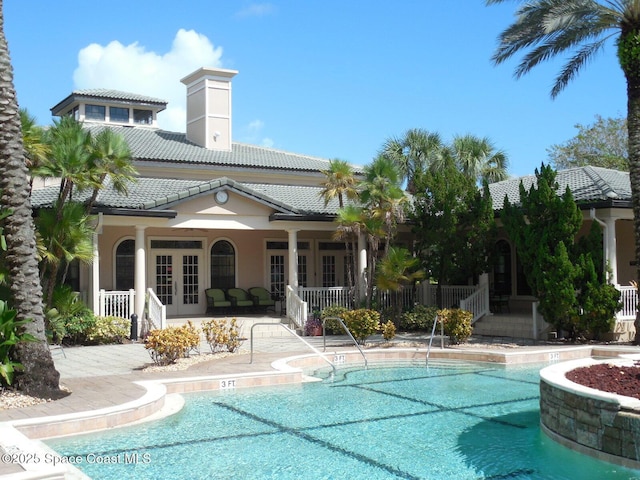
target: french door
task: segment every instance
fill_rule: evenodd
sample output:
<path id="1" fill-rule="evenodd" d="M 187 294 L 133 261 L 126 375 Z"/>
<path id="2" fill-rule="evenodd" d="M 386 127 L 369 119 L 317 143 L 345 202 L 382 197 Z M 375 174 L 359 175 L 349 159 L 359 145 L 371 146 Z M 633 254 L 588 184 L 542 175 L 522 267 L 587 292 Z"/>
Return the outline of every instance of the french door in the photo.
<path id="1" fill-rule="evenodd" d="M 154 271 L 150 275 L 158 299 L 165 305 L 169 316 L 188 315 L 194 315 L 203 313 L 204 303 L 201 292 L 203 266 L 201 250 L 154 250 L 152 267 Z"/>

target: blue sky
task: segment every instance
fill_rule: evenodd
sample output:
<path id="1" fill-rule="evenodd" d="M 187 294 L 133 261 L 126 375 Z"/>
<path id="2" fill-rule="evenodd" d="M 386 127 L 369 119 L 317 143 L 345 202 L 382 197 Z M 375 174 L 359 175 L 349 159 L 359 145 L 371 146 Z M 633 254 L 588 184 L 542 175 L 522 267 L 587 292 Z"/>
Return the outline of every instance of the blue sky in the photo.
<path id="1" fill-rule="evenodd" d="M 19 105 L 28 109 L 44 125 L 52 123 L 50 108 L 77 88 L 111 88 L 159 97 L 169 101 L 169 108 L 158 117 L 163 129 L 184 131 L 184 86 L 179 80 L 203 65 L 239 70 L 233 84 L 233 140 L 326 158 L 340 158 L 359 165 L 370 163 L 387 139 L 401 136 L 411 127 L 439 133 L 448 142 L 456 134 L 487 136 L 510 157 L 509 173 L 514 176 L 530 174 L 546 160 L 548 146 L 565 142 L 576 134 L 575 124 L 592 124 L 596 116 L 617 117 L 626 115 L 626 86 L 611 43 L 555 101 L 548 94 L 561 62 L 550 62 L 517 81 L 512 75 L 517 60 L 495 67 L 490 60 L 500 32 L 512 22 L 517 1 L 489 7 L 481 0 L 398 0 L 394 1 L 274 0 L 268 3 L 228 0 L 148 1 L 4 0 L 5 31 L 9 44 Z"/>

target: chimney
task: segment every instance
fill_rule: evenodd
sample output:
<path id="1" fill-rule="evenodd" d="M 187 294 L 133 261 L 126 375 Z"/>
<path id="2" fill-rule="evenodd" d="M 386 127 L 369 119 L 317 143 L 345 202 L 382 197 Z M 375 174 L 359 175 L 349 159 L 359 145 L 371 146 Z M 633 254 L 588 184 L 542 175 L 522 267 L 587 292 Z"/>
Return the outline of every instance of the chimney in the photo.
<path id="1" fill-rule="evenodd" d="M 203 147 L 214 150 L 231 151 L 232 131 L 231 79 L 239 72 L 232 70 L 203 67 L 180 80 L 187 88 L 187 126 L 186 133 L 187 139 Z"/>

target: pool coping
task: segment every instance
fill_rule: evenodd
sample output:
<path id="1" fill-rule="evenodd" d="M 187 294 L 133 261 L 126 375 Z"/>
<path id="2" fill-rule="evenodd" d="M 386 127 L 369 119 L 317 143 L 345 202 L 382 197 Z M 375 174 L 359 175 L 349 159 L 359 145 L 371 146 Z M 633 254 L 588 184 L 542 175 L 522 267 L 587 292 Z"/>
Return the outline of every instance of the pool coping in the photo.
<path id="1" fill-rule="evenodd" d="M 131 381 L 145 388 L 145 393 L 139 398 L 116 406 L 81 412 L 0 422 L 0 447 L 6 452 L 25 454 L 20 458 L 37 460 L 16 463 L 25 471 L 2 476 L 3 479 L 20 480 L 46 478 L 66 478 L 67 474 L 75 478 L 87 478 L 78 469 L 69 465 L 47 465 L 42 459 L 52 451 L 40 440 L 49 438 L 100 431 L 143 421 L 163 409 L 168 395 L 194 392 L 295 384 L 316 380 L 305 375 L 303 371 L 327 365 L 326 360 L 316 353 L 285 356 L 270 363 L 273 370 L 231 374 L 190 376 Z M 589 359 L 596 350 L 593 346 L 572 346 L 560 348 L 545 348 L 522 350 L 448 348 L 430 350 L 429 360 L 451 360 L 513 365 L 532 363 L 552 363 L 580 359 Z M 365 351 L 367 360 L 380 363 L 394 361 L 426 363 L 427 348 L 376 348 Z M 361 365 L 365 363 L 359 350 L 323 352 L 324 357 L 333 357 L 333 363 L 342 367 Z M 619 356 L 629 350 L 607 349 L 608 355 Z"/>

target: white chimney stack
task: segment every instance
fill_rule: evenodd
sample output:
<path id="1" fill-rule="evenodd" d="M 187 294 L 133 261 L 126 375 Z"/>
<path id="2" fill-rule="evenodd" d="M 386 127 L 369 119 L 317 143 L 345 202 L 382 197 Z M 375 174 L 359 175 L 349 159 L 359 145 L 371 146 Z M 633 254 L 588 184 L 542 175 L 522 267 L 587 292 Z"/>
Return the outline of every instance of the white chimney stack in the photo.
<path id="1" fill-rule="evenodd" d="M 232 128 L 231 80 L 239 71 L 203 67 L 180 80 L 187 88 L 187 124 L 186 133 L 187 139 L 203 147 L 214 150 L 231 150 L 232 134 Z"/>

